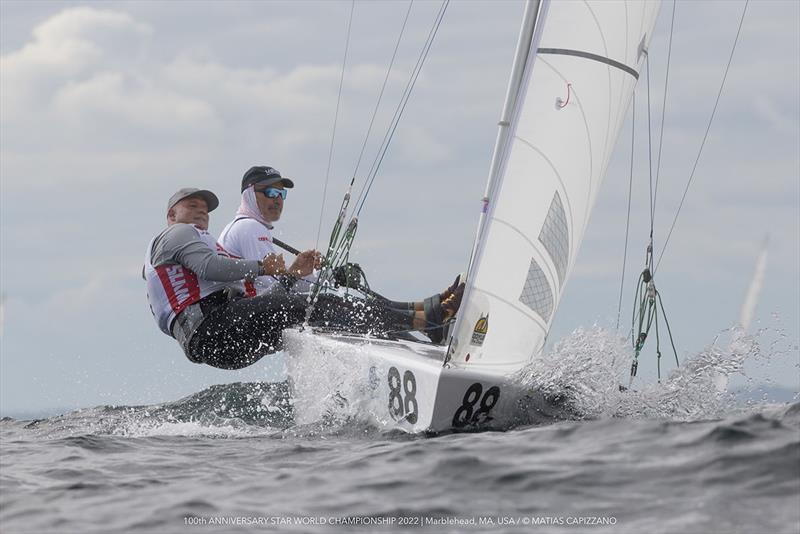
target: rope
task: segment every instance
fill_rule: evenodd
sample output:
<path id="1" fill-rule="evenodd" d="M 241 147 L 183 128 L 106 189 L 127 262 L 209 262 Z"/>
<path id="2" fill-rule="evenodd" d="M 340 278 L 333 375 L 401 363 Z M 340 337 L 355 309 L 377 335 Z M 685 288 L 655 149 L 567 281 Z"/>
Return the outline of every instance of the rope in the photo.
<path id="1" fill-rule="evenodd" d="M 631 330 L 630 334 L 635 356 L 632 361 L 628 388 L 630 388 L 638 368 L 638 359 L 648 337 L 651 327 L 655 325 L 656 348 L 658 377 L 659 383 L 661 378 L 660 364 L 661 358 L 658 308 L 660 307 L 667 329 L 677 365 L 679 366 L 679 363 L 670 326 L 667 319 L 660 293 L 656 287 L 653 272 L 653 249 L 651 236 L 646 251 L 645 267 L 640 275 L 634 299 L 634 307 L 632 311 Z M 638 329 L 637 326 L 637 309 L 638 311 Z"/>
<path id="2" fill-rule="evenodd" d="M 674 343 L 673 337 L 671 333 L 671 329 L 668 321 L 666 313 L 664 309 L 663 300 L 661 297 L 660 293 L 658 293 L 658 298 L 661 309 L 668 332 L 671 346 L 675 355 L 676 366 L 680 365 L 679 364 L 677 353 Z"/>
<path id="3" fill-rule="evenodd" d="M 657 365 L 659 383 L 661 379 L 660 362 L 661 358 L 658 309 L 660 308 L 663 319 L 665 323 L 676 362 L 676 366 L 680 366 L 673 338 L 661 295 L 657 289 L 649 267 L 652 263 L 652 249 L 648 247 L 646 262 L 647 266 L 640 275 L 634 300 L 639 305 L 633 309 L 631 328 L 631 338 L 634 351 L 634 356 L 631 366 L 628 388 L 630 388 L 638 369 L 638 359 L 650 332 L 651 327 L 655 326 Z M 638 329 L 637 326 L 637 309 L 638 311 Z"/>
<path id="4" fill-rule="evenodd" d="M 736 35 L 724 73 L 712 112 L 695 161 L 688 181 L 678 208 L 656 265 L 655 270 L 659 266 L 672 234 L 679 216 L 687 194 L 693 179 L 699 161 L 707 139 L 724 87 L 740 35 L 749 2 L 749 0 L 746 0 L 739 23 Z"/>
<path id="5" fill-rule="evenodd" d="M 653 229 L 659 179 L 668 89 L 669 72 L 675 13 L 675 2 L 673 1 L 672 23 L 670 29 L 670 39 L 667 63 L 656 169 L 655 188 L 653 183 L 651 106 L 650 99 L 650 75 L 649 54 L 647 58 L 648 155 L 650 186 L 650 237 L 646 255 L 645 267 L 640 276 L 635 295 L 631 321 L 631 339 L 634 351 L 634 357 L 631 365 L 629 389 L 637 372 L 639 357 L 652 327 L 655 326 L 657 365 L 659 383 L 661 379 L 660 363 L 662 355 L 660 347 L 659 312 L 665 323 L 676 364 L 680 365 L 673 337 L 661 296 L 655 285 L 654 276 L 673 231 L 693 178 L 716 112 L 740 35 L 749 0 L 746 0 L 728 61 L 710 118 L 708 123 L 693 167 L 679 206 L 657 263 L 654 266 Z M 629 211 L 631 188 L 629 184 Z M 626 254 L 628 236 L 626 227 Z M 618 313 L 618 326 L 621 303 L 621 298 Z M 631 166 L 633 169 L 633 155 Z"/>
<path id="6" fill-rule="evenodd" d="M 352 22 L 355 3 L 355 0 L 352 0 L 350 13 L 348 22 L 345 47 L 339 84 L 338 90 L 337 101 L 329 151 L 325 180 L 324 185 L 322 202 L 319 220 L 318 230 L 314 249 L 318 250 L 326 200 L 335 141 L 342 91 L 350 40 Z"/>
<path id="7" fill-rule="evenodd" d="M 559 109 L 563 109 L 569 103 L 571 94 L 571 83 L 567 83 L 567 95 L 566 100 L 564 100 L 559 97 L 557 100 L 557 105 Z"/>
<path id="8" fill-rule="evenodd" d="M 662 105 L 661 125 L 660 130 L 658 151 L 656 167 L 656 175 L 654 196 L 653 197 L 654 211 L 657 204 L 657 197 L 660 174 L 660 167 L 663 143 L 664 130 L 669 76 L 671 60 L 671 50 L 672 46 L 676 4 L 676 0 L 673 0 L 672 16 L 671 21 L 666 70 L 664 86 L 664 95 Z"/>

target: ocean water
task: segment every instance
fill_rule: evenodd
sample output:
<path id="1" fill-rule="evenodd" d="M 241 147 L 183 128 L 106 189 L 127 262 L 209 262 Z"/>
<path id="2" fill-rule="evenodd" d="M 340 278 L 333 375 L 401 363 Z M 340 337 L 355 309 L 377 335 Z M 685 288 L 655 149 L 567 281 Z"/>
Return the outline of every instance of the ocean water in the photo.
<path id="1" fill-rule="evenodd" d="M 716 392 L 712 383 L 719 372 L 738 373 L 748 360 L 766 357 L 758 338 L 731 331 L 669 373 L 661 383 L 635 383 L 630 391 L 619 391 L 630 362 L 629 349 L 612 335 L 598 328 L 573 333 L 516 379 L 547 394 L 566 411 L 546 422 L 521 401 L 515 423 L 502 430 L 418 435 L 382 428 L 369 415 L 340 409 L 349 399 L 319 395 L 332 408 L 317 422 L 295 425 L 293 402 L 287 383 L 217 385 L 175 402 L 152 406 L 99 406 L 39 420 L 0 419 L 0 533 L 185 532 L 471 532 L 800 533 L 800 402 L 772 403 L 767 399 L 746 403 Z"/>

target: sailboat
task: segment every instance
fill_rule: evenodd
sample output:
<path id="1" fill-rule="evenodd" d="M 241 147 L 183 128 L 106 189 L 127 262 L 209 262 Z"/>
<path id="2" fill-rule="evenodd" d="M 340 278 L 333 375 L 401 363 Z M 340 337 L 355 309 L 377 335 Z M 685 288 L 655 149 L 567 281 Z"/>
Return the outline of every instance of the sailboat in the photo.
<path id="1" fill-rule="evenodd" d="M 339 371 L 359 388 L 357 398 L 365 410 L 387 426 L 412 432 L 437 431 L 507 424 L 521 395 L 536 397 L 536 391 L 521 391 L 511 376 L 542 354 L 551 324 L 571 272 L 646 55 L 660 6 L 658 1 L 611 2 L 604 0 L 561 2 L 527 0 L 481 210 L 461 307 L 445 344 L 435 345 L 405 340 L 387 340 L 292 329 L 284 333 L 285 351 L 297 422 L 320 420 L 322 405 L 317 397 L 321 389 L 337 394 L 343 378 L 322 363 L 333 358 L 340 362 Z"/>

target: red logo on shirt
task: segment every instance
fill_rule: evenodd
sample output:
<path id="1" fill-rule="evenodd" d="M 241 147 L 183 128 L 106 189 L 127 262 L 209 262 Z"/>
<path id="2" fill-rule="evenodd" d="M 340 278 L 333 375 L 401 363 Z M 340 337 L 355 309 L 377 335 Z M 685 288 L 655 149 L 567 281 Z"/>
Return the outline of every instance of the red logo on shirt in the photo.
<path id="1" fill-rule="evenodd" d="M 192 271 L 180 265 L 164 265 L 155 268 L 169 301 L 171 307 L 176 314 L 200 299 L 200 290 L 196 274 Z"/>

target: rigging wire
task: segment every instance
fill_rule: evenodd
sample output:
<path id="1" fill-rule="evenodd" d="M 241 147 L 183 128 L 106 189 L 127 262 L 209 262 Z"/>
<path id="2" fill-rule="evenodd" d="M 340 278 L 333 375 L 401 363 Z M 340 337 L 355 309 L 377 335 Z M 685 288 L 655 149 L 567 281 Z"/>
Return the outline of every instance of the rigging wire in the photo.
<path id="1" fill-rule="evenodd" d="M 351 180 L 351 185 L 353 184 L 362 160 L 374 123 L 387 83 L 395 61 L 396 57 L 409 17 L 411 10 L 413 6 L 414 0 L 410 0 L 394 49 L 393 53 L 382 84 L 377 101 L 374 108 L 367 132 L 365 136 Z"/>
<path id="2" fill-rule="evenodd" d="M 655 326 L 655 339 L 659 383 L 661 378 L 660 364 L 662 355 L 660 348 L 659 321 L 659 306 L 665 322 L 675 357 L 676 366 L 679 362 L 672 335 L 663 305 L 663 301 L 654 281 L 653 252 L 655 200 L 653 184 L 653 154 L 651 109 L 650 66 L 648 53 L 646 58 L 647 78 L 646 88 L 647 92 L 648 163 L 650 206 L 650 232 L 645 257 L 645 266 L 638 280 L 631 323 L 631 340 L 634 351 L 634 355 L 631 366 L 628 388 L 630 388 L 637 373 L 639 357 L 650 332 L 651 327 Z"/>
<path id="3" fill-rule="evenodd" d="M 355 4 L 355 0 L 352 0 L 346 35 L 346 40 L 338 89 L 337 101 L 333 125 L 326 172 L 317 235 L 314 250 L 318 250 L 326 200 L 333 154 L 342 93 L 343 83 L 345 73 L 350 41 L 352 22 Z"/>
<path id="4" fill-rule="evenodd" d="M 363 187 L 356 202 L 356 217 L 358 217 L 365 203 L 381 164 L 384 158 L 415 85 L 445 14 L 450 0 L 444 0 L 441 5 L 439 11 L 415 66 L 393 117 L 390 127 L 385 135 L 375 159 L 368 173 L 367 181 Z"/>
<path id="5" fill-rule="evenodd" d="M 671 60 L 671 53 L 674 30 L 675 13 L 677 0 L 673 0 L 672 13 L 670 29 L 670 37 L 669 39 L 664 87 L 664 92 L 662 106 L 661 122 L 660 129 L 656 169 L 655 188 L 653 197 L 654 213 L 657 203 L 657 197 L 660 174 L 660 169 L 663 141 L 665 119 L 669 76 Z"/>
<path id="6" fill-rule="evenodd" d="M 356 234 L 358 223 L 358 215 L 363 206 L 370 188 L 377 174 L 380 163 L 385 155 L 392 138 L 432 44 L 450 0 L 444 0 L 415 67 L 391 123 L 391 127 L 385 136 L 381 144 L 381 150 L 367 176 L 371 175 L 362 190 L 357 203 L 360 202 L 357 212 L 351 217 L 349 222 L 345 225 L 345 217 L 350 200 L 352 185 L 355 179 L 355 173 L 344 196 L 337 220 L 332 231 L 328 247 L 315 283 L 313 291 L 309 294 L 306 312 L 306 324 L 311 314 L 319 294 L 327 283 L 333 278 L 336 271 L 348 262 L 350 249 Z M 348 44 L 350 31 L 348 26 Z"/>
<path id="7" fill-rule="evenodd" d="M 720 86 L 712 112 L 710 117 L 696 158 L 677 211 L 676 213 L 655 267 L 654 272 L 660 264 L 674 229 L 692 181 L 703 150 L 719 103 L 738 42 L 748 6 L 750 0 L 746 0 L 743 8 L 735 38 Z"/>
<path id="8" fill-rule="evenodd" d="M 630 169 L 628 196 L 626 224 L 624 252 L 623 256 L 622 269 L 616 326 L 615 330 L 619 330 L 619 324 L 621 313 L 624 285 L 627 257 L 627 253 L 629 237 L 630 220 L 633 178 L 634 162 L 635 134 L 635 109 L 636 99 L 635 92 L 632 96 L 632 115 Z"/>
<path id="9" fill-rule="evenodd" d="M 651 327 L 655 325 L 656 348 L 659 383 L 661 378 L 660 365 L 661 358 L 658 309 L 660 305 L 663 319 L 666 323 L 677 366 L 679 363 L 671 332 L 664 308 L 660 293 L 656 288 L 653 276 L 653 248 L 655 215 L 661 156 L 663 143 L 663 134 L 672 40 L 674 28 L 674 11 L 675 7 L 673 2 L 672 24 L 670 30 L 670 40 L 661 117 L 655 184 L 653 177 L 653 154 L 651 84 L 649 53 L 646 52 L 647 131 L 648 135 L 648 163 L 650 226 L 648 244 L 646 248 L 645 267 L 639 277 L 637 287 L 631 324 L 631 339 L 634 351 L 634 356 L 631 366 L 629 388 L 637 372 L 639 356 L 648 337 Z M 628 206 L 628 220 L 626 224 L 626 236 L 625 259 L 627 255 L 628 232 L 632 189 L 635 133 L 632 131 L 631 160 Z M 617 326 L 618 330 L 621 309 L 625 269 L 625 260 L 623 260 L 623 268 L 618 307 Z M 635 125 L 635 107 L 634 105 L 633 120 Z"/>
<path id="10" fill-rule="evenodd" d="M 649 157 L 650 191 L 650 237 L 646 253 L 645 267 L 640 276 L 635 298 L 635 304 L 631 327 L 631 335 L 634 351 L 629 383 L 630 387 L 637 372 L 639 356 L 650 332 L 651 326 L 655 327 L 657 363 L 659 383 L 661 376 L 660 364 L 661 356 L 659 333 L 659 309 L 666 325 L 671 347 L 675 357 L 676 365 L 679 365 L 677 353 L 661 295 L 657 289 L 654 280 L 656 269 L 660 263 L 676 223 L 694 175 L 716 112 L 740 34 L 749 1 L 746 0 L 729 58 L 707 127 L 682 198 L 658 261 L 654 266 L 653 232 L 655 205 L 660 167 L 660 163 L 668 83 L 669 63 L 668 59 L 662 108 L 661 131 L 659 139 L 659 149 L 656 176 L 656 188 L 654 193 L 652 169 L 652 127 L 650 115 L 650 75 L 649 54 L 647 58 L 648 153 Z M 670 45 L 670 54 L 673 28 L 671 26 Z M 673 25 L 674 23 L 674 3 L 673 5 Z"/>
<path id="11" fill-rule="evenodd" d="M 652 244 L 654 229 L 654 206 L 653 183 L 652 147 L 651 103 L 650 96 L 650 72 L 649 53 L 646 53 L 646 68 L 647 108 L 647 120 L 648 142 L 648 165 L 649 183 L 650 217 L 650 245 L 652 248 Z"/>

